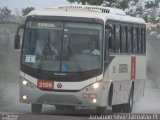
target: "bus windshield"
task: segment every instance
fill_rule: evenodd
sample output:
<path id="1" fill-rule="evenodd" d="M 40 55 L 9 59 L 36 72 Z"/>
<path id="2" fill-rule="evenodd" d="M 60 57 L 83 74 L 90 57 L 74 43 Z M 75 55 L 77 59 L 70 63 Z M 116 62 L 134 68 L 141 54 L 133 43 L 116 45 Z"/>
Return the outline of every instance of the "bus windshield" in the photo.
<path id="1" fill-rule="evenodd" d="M 24 41 L 22 50 L 22 64 L 30 68 L 36 69 L 38 71 L 43 71 L 64 72 L 83 72 L 93 70 L 101 69 L 102 65 L 102 45 L 103 27 L 101 24 L 81 23 L 62 22 L 50 21 L 29 21 L 26 23 Z"/>

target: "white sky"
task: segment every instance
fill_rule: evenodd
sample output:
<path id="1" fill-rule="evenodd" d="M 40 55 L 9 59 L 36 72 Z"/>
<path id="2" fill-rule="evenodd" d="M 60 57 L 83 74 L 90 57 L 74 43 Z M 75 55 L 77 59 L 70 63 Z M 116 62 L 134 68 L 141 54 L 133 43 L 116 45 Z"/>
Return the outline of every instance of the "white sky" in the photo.
<path id="1" fill-rule="evenodd" d="M 22 10 L 22 8 L 31 7 L 35 7 L 37 9 L 42 9 L 48 7 L 60 5 L 67 5 L 71 3 L 67 2 L 67 0 L 0 0 L 0 7 L 2 7 L 7 6 L 10 10 L 19 9 L 17 10 Z"/>

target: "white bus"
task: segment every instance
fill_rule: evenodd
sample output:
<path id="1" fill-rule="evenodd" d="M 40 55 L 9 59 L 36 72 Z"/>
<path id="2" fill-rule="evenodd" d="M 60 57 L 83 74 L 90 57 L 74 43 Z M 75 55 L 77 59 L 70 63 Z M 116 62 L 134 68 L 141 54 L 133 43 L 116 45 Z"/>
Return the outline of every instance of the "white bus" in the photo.
<path id="1" fill-rule="evenodd" d="M 17 33 L 15 37 L 15 49 L 20 49 L 20 39 L 19 30 L 24 29 L 21 48 L 20 77 L 20 102 L 30 104 L 32 112 L 41 112 L 43 103 L 44 104 L 54 105 L 56 109 L 74 109 L 77 107 L 95 107 L 99 113 L 105 112 L 107 107 L 112 107 L 112 112 L 120 112 L 129 113 L 132 111 L 133 103 L 135 102 L 144 95 L 145 78 L 146 70 L 146 53 L 145 22 L 143 19 L 129 16 L 125 14 L 122 10 L 106 7 L 85 5 L 76 5 L 74 6 L 62 6 L 40 10 L 34 10 L 26 17 L 25 24 L 21 26 L 17 29 Z M 95 46 L 95 49 L 91 49 L 91 46 Z M 90 42 L 92 45 L 88 45 Z"/>

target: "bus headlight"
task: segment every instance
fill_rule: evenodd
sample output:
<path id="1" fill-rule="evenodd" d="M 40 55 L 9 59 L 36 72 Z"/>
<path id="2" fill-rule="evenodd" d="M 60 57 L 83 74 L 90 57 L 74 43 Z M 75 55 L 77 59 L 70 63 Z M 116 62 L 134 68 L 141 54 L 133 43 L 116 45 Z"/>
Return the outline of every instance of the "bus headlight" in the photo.
<path id="1" fill-rule="evenodd" d="M 97 103 L 97 99 L 94 98 L 92 101 L 93 103 Z"/>
<path id="2" fill-rule="evenodd" d="M 97 89 L 99 86 L 99 82 L 97 82 L 92 85 L 94 89 Z"/>
<path id="3" fill-rule="evenodd" d="M 28 98 L 26 97 L 28 96 L 24 95 L 22 96 L 23 100 L 26 100 Z"/>
<path id="4" fill-rule="evenodd" d="M 23 78 L 21 78 L 21 81 L 22 85 L 23 85 L 30 88 L 34 88 L 34 84 L 27 80 Z"/>
<path id="5" fill-rule="evenodd" d="M 100 83 L 103 81 L 100 81 L 93 83 L 89 85 L 86 89 L 86 91 L 90 91 L 99 89 L 102 84 Z"/>
<path id="6" fill-rule="evenodd" d="M 22 82 L 23 85 L 27 85 L 28 81 L 24 80 Z"/>

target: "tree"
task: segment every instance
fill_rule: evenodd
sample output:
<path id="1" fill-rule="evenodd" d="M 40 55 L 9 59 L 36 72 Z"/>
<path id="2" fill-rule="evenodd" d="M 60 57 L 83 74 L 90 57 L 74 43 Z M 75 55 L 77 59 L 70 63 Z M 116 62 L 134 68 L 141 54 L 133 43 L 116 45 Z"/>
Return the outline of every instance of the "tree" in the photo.
<path id="1" fill-rule="evenodd" d="M 148 9 L 155 8 L 153 9 L 159 8 L 159 5 L 160 1 L 159 0 L 155 0 L 153 1 L 149 1 L 145 2 L 146 4 L 145 3 L 145 8 Z"/>
<path id="2" fill-rule="evenodd" d="M 153 0 L 151 1 L 147 0 L 149 1 L 145 2 L 145 9 L 144 14 L 145 12 L 144 17 L 145 15 L 145 20 L 148 22 L 156 23 L 157 21 L 157 17 L 158 19 L 159 15 L 160 1 L 158 0 Z"/>
<path id="3" fill-rule="evenodd" d="M 0 21 L 3 21 L 10 16 L 11 16 L 11 10 L 10 10 L 6 7 L 2 8 L 0 8 Z"/>
<path id="4" fill-rule="evenodd" d="M 128 8 L 129 6 L 128 2 L 129 4 L 129 0 L 121 0 L 123 1 L 117 1 L 116 6 L 116 7 L 124 10 Z"/>
<path id="5" fill-rule="evenodd" d="M 24 9 L 22 7 L 22 15 L 25 16 L 31 12 L 31 11 L 35 9 L 34 7 L 28 7 Z"/>
<path id="6" fill-rule="evenodd" d="M 1 9 L 1 14 L 5 15 L 6 16 L 12 15 L 11 14 L 11 10 L 10 10 L 6 7 L 5 7 Z"/>
<path id="7" fill-rule="evenodd" d="M 129 9 L 129 5 L 131 1 L 137 1 L 135 0 L 66 0 L 70 2 L 71 3 L 75 3 L 76 1 L 79 5 L 80 2 L 82 5 L 88 4 L 89 5 L 100 5 L 108 7 L 114 7 L 119 8 L 125 10 L 125 9 Z"/>
<path id="8" fill-rule="evenodd" d="M 131 9 L 130 8 L 131 6 L 135 6 L 139 1 L 140 0 L 66 0 L 69 1 L 71 3 L 77 2 L 78 4 L 81 3 L 83 5 L 87 4 L 90 5 L 100 5 L 108 7 L 112 7 L 121 9 L 126 10 L 127 13 L 130 14 L 132 13 L 132 15 L 135 15 L 131 12 L 135 12 Z"/>
<path id="9" fill-rule="evenodd" d="M 103 6 L 116 8 L 123 9 L 126 13 L 127 14 L 132 16 L 141 17 L 145 19 L 147 23 L 148 22 L 152 22 L 154 23 L 156 22 L 158 17 L 160 17 L 159 13 L 160 11 L 160 1 L 158 0 L 66 0 L 69 1 L 71 3 L 75 3 L 75 2 L 79 4 L 86 5 L 86 4 L 91 5 L 101 5 Z"/>

